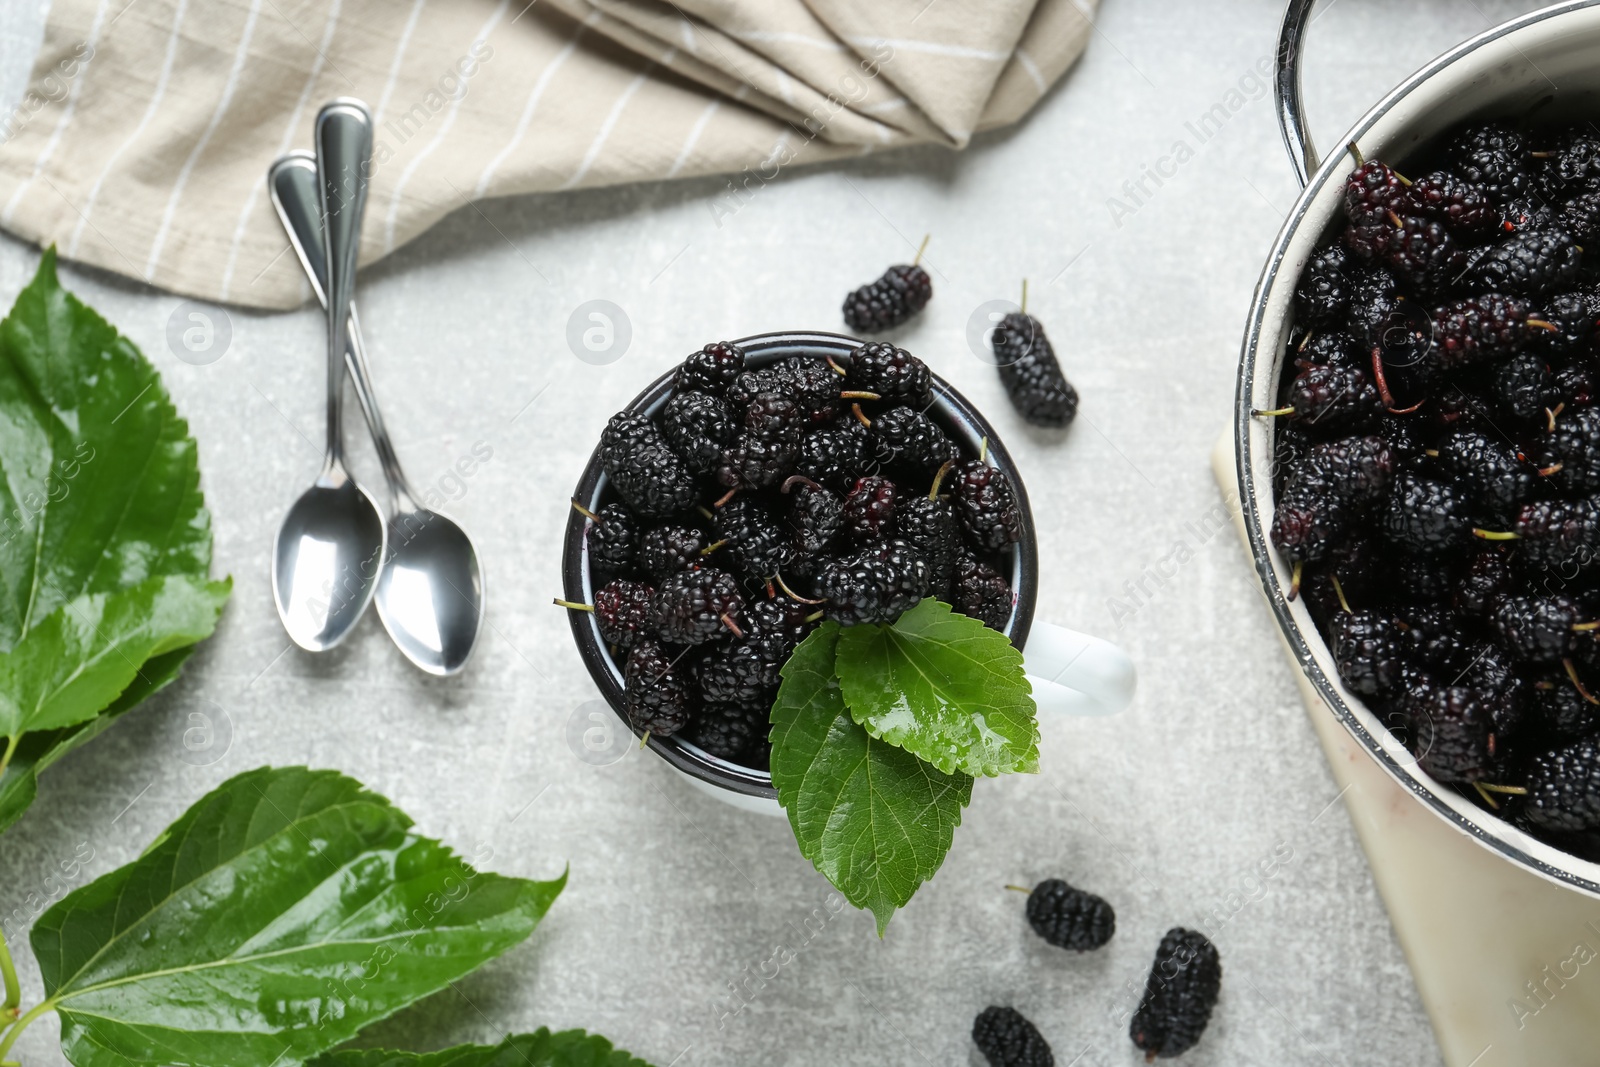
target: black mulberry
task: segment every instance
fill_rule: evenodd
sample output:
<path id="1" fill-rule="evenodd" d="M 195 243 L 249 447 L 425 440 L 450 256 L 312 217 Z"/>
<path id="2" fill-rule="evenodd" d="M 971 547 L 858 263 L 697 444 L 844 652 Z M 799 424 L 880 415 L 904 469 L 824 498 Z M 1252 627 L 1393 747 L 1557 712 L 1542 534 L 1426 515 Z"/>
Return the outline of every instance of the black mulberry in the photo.
<path id="1" fill-rule="evenodd" d="M 1168 931 L 1159 945 L 1143 996 L 1131 1022 L 1130 1035 L 1135 1046 L 1146 1052 L 1146 1059 L 1175 1057 L 1191 1049 L 1202 1037 L 1220 992 L 1221 974 L 1220 960 L 1215 946 L 1201 933 L 1178 927 Z"/>
<path id="2" fill-rule="evenodd" d="M 688 645 L 701 644 L 732 632 L 738 627 L 743 605 L 734 577 L 725 571 L 707 567 L 676 573 L 663 580 L 652 603 L 657 631 L 663 641 L 671 644 Z"/>
<path id="3" fill-rule="evenodd" d="M 898 265 L 891 267 L 878 279 L 853 291 L 846 299 L 843 306 L 844 321 L 851 330 L 860 333 L 881 332 L 901 325 L 926 306 L 932 295 L 931 277 L 919 265 Z"/>
<path id="4" fill-rule="evenodd" d="M 1048 1044 L 1033 1024 L 1013 1008 L 991 1006 L 978 1015 L 973 1024 L 972 1039 L 991 1067 L 1054 1067 L 1053 1054 Z"/>
<path id="5" fill-rule="evenodd" d="M 1042 325 L 1036 318 L 1020 312 L 1007 314 L 992 332 L 992 342 L 1000 379 L 1013 406 L 1026 421 L 1043 427 L 1064 427 L 1074 419 L 1078 404 L 1078 393 L 1066 379 Z"/>
<path id="6" fill-rule="evenodd" d="M 668 736 L 680 730 L 689 722 L 691 715 L 688 684 L 662 646 L 653 640 L 645 640 L 636 645 L 628 655 L 625 668 L 625 703 L 627 714 L 634 727 L 657 736 Z"/>
<path id="7" fill-rule="evenodd" d="M 872 342 L 861 345 L 852 352 L 845 382 L 849 390 L 873 393 L 886 403 L 899 403 L 922 409 L 931 402 L 931 373 L 924 362 L 905 350 L 886 342 Z"/>
<path id="8" fill-rule="evenodd" d="M 970 460 L 955 464 L 948 477 L 953 505 L 966 535 L 975 547 L 992 552 L 1021 539 L 1022 517 L 1011 483 L 1005 473 L 978 460 Z"/>
<path id="9" fill-rule="evenodd" d="M 1048 879 L 1036 885 L 1029 895 L 1026 910 L 1028 922 L 1036 934 L 1054 946 L 1081 952 L 1095 950 L 1105 945 L 1115 933 L 1115 914 L 1110 904 L 1098 896 L 1073 887 L 1061 879 Z"/>
<path id="10" fill-rule="evenodd" d="M 656 424 L 647 416 L 638 412 L 624 411 L 612 417 L 601 437 L 600 452 L 602 464 L 611 483 L 634 511 L 649 518 L 666 518 L 690 509 L 696 500 L 697 488 L 693 474 L 681 458 L 672 450 Z"/>

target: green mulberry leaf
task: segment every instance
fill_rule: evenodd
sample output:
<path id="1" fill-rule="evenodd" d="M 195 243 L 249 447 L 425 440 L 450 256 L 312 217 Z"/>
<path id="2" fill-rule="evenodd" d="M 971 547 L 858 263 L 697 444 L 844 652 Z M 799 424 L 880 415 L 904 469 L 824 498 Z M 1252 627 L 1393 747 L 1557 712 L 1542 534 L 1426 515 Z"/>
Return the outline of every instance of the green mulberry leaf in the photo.
<path id="1" fill-rule="evenodd" d="M 0 774 L 0 833 L 17 821 L 36 796 L 38 775 L 73 749 L 99 735 L 122 715 L 176 679 L 184 663 L 194 651 L 194 645 L 160 655 L 143 663 L 132 683 L 110 706 L 88 721 L 63 729 L 38 731 L 24 735 L 12 759 Z"/>
<path id="2" fill-rule="evenodd" d="M 0 325 L 0 525 L 0 652 L 11 648 L 33 625 L 73 599 L 88 594 L 118 592 L 160 575 L 208 576 L 211 550 L 210 521 L 200 494 L 196 445 L 161 384 L 157 371 L 126 337 L 58 284 L 53 250 L 47 250 L 34 277 Z"/>
<path id="3" fill-rule="evenodd" d="M 651 1067 L 648 1063 L 612 1046 L 604 1037 L 577 1030 L 555 1032 L 542 1028 L 534 1033 L 508 1036 L 496 1046 L 464 1045 L 430 1053 L 420 1053 L 385 1050 L 341 1050 L 325 1054 L 312 1061 L 311 1067 Z"/>
<path id="4" fill-rule="evenodd" d="M 924 599 L 890 626 L 867 625 L 846 628 L 840 633 L 835 668 L 851 716 L 874 737 L 905 750 L 945 772 L 984 776 L 1037 771 L 1039 733 L 1030 683 L 1025 678 L 1022 655 L 1004 635 L 936 600 Z"/>
<path id="5" fill-rule="evenodd" d="M 258 1067 L 299 1063 L 346 1041 L 363 1027 L 439 990 L 529 936 L 565 884 L 565 878 L 539 882 L 478 872 L 443 846 L 412 831 L 410 819 L 383 798 L 335 772 L 263 767 L 230 779 L 191 807 L 138 859 L 67 895 L 39 918 L 30 935 L 50 1006 L 60 1015 L 62 1050 L 76 1067 L 187 1065 Z"/>
<path id="6" fill-rule="evenodd" d="M 149 659 L 194 644 L 210 635 L 230 592 L 231 581 L 206 582 L 184 577 L 156 577 L 123 592 L 86 595 L 59 607 L 32 629 L 7 653 L 0 655 L 0 735 L 13 736 L 36 730 L 53 730 L 89 720 L 117 699 L 138 676 L 140 667 Z"/>
<path id="7" fill-rule="evenodd" d="M 942 864 L 971 793 L 973 779 L 965 774 L 946 774 L 904 750 L 874 738 L 852 719 L 834 672 L 841 628 L 830 620 L 806 638 L 782 669 L 782 683 L 773 711 L 771 776 L 801 851 L 854 906 L 872 910 L 881 936 L 892 916 Z"/>
<path id="8" fill-rule="evenodd" d="M 144 663 L 210 635 L 229 586 L 208 581 L 212 533 L 200 490 L 196 446 L 149 361 L 105 319 L 60 287 L 54 250 L 45 251 L 35 276 L 0 324 L 0 831 L 15 821 L 37 793 L 37 774 L 67 750 L 92 738 L 131 706 L 121 695 L 153 692 Z M 157 677 L 181 667 L 180 658 L 150 668 Z"/>

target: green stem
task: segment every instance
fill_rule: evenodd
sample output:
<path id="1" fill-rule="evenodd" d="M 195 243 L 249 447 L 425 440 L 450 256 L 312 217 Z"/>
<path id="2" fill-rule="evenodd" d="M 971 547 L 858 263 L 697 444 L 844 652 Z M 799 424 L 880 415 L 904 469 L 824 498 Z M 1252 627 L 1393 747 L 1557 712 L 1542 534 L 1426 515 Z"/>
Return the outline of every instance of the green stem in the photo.
<path id="1" fill-rule="evenodd" d="M 35 1019 L 49 1011 L 54 1010 L 56 1003 L 53 999 L 47 999 L 34 1007 L 21 1017 L 0 1040 L 0 1059 L 4 1058 L 25 1028 Z"/>
<path id="2" fill-rule="evenodd" d="M 16 735 L 9 737 L 3 754 L 0 754 L 0 776 L 3 776 L 18 746 L 20 739 L 20 732 Z"/>
<path id="3" fill-rule="evenodd" d="M 3 981 L 5 1000 L 0 1006 L 0 1019 L 8 1022 L 13 1019 L 20 1005 L 21 993 L 15 968 L 4 938 L 3 931 L 0 931 L 0 977 Z"/>

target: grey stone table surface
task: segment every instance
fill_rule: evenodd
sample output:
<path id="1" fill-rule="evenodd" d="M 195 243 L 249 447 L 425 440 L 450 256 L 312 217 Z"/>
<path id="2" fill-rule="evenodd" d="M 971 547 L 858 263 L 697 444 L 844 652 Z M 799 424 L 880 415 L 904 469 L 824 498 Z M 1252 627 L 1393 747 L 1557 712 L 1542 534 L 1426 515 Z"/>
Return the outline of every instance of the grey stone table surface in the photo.
<path id="1" fill-rule="evenodd" d="M 230 347 L 208 366 L 179 361 L 164 338 L 180 299 L 68 266 L 63 278 L 153 358 L 197 438 L 216 537 L 216 569 L 237 583 L 220 630 L 173 688 L 46 775 L 38 802 L 0 847 L 0 917 L 24 928 L 56 863 L 88 848 L 90 876 L 130 860 L 191 801 L 228 776 L 265 763 L 337 767 L 391 797 L 427 831 L 465 850 L 486 842 L 498 871 L 548 878 L 570 864 L 571 884 L 535 937 L 448 991 L 377 1027 L 373 1038 L 425 1049 L 544 1025 L 591 1028 L 661 1065 L 967 1064 L 971 1017 L 989 1003 L 1012 1003 L 1041 1026 L 1062 1064 L 1134 1064 L 1125 1021 L 1161 933 L 1177 923 L 1209 930 L 1225 960 L 1224 998 L 1190 1064 L 1439 1063 L 1430 1026 L 1314 738 L 1240 549 L 1218 526 L 1206 455 L 1228 418 L 1241 326 L 1262 260 L 1295 194 L 1261 76 L 1275 41 L 1278 0 L 1106 0 L 1086 58 L 1019 128 L 980 137 L 968 153 L 921 149 L 782 174 L 735 205 L 718 179 L 534 197 L 469 207 L 362 276 L 360 297 L 377 384 L 402 457 L 476 536 L 488 572 L 488 631 L 467 673 L 432 681 L 407 666 L 370 616 L 346 646 L 319 659 L 288 648 L 266 581 L 272 530 L 319 463 L 323 322 L 313 310 L 266 316 L 229 309 Z M 795 849 L 786 823 L 739 812 L 687 787 L 647 753 L 597 767 L 567 739 L 596 696 L 552 598 L 568 494 L 603 421 L 650 379 L 702 342 L 784 328 L 836 328 L 842 292 L 908 256 L 926 231 L 937 297 L 900 339 L 992 415 L 1025 472 L 1042 540 L 1040 616 L 1112 637 L 1133 652 L 1143 672 L 1136 704 L 1116 719 L 1044 722 L 1042 774 L 980 784 L 948 861 L 878 941 L 869 918 L 850 910 L 819 923 L 828 886 Z M 1479 0 L 1335 0 L 1314 23 L 1308 79 L 1311 121 L 1327 144 L 1392 83 L 1441 50 L 1530 5 Z M 1030 433 L 1007 409 L 993 369 L 968 350 L 966 321 L 981 302 L 1015 295 L 1023 276 L 1084 403 L 1065 438 Z M 1119 934 L 1104 952 L 1073 958 L 1034 939 L 1005 884 L 1056 875 L 1097 891 L 1116 904 Z M 592 298 L 613 301 L 632 323 L 626 354 L 604 367 L 578 360 L 566 341 L 569 315 Z M 0 88 L 18 100 L 43 22 L 36 2 L 0 5 Z M 0 239 L 0 292 L 7 302 L 35 268 L 37 250 Z M 17 1048 L 25 1065 L 59 1063 L 53 1022 L 34 1026 Z M 800 950 L 773 978 L 755 979 L 781 945 Z M 474 451 L 490 455 L 465 478 L 451 472 Z M 36 998 L 39 976 L 24 950 L 23 983 Z"/>

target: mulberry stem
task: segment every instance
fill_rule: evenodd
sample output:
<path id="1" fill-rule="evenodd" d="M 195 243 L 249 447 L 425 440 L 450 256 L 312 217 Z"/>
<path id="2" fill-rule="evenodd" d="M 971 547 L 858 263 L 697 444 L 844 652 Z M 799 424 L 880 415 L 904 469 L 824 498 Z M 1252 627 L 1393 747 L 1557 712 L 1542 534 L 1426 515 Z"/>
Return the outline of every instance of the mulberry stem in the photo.
<path id="1" fill-rule="evenodd" d="M 1578 693 L 1588 702 L 1592 704 L 1600 704 L 1600 699 L 1591 694 L 1583 684 L 1578 675 L 1575 665 L 1571 657 L 1563 658 L 1563 665 L 1568 676 Z"/>
<path id="2" fill-rule="evenodd" d="M 813 599 L 802 596 L 792 590 L 787 584 L 780 573 L 775 576 L 776 583 L 786 595 L 799 602 L 814 605 L 826 603 L 826 599 Z"/>
<path id="3" fill-rule="evenodd" d="M 1330 574 L 1330 579 L 1339 602 L 1343 610 L 1348 614 L 1354 614 L 1347 599 L 1337 576 Z"/>

